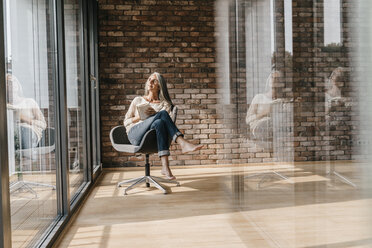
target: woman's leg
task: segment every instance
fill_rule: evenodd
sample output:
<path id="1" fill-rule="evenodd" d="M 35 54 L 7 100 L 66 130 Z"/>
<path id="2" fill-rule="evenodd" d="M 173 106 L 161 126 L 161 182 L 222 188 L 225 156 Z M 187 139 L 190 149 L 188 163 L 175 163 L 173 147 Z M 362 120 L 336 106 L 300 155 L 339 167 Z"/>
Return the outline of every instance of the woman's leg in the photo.
<path id="1" fill-rule="evenodd" d="M 158 155 L 161 159 L 162 164 L 162 168 L 161 173 L 167 177 L 167 178 L 172 180 L 176 179 L 173 175 L 169 167 L 169 159 L 168 159 L 170 154 L 169 149 L 170 144 L 169 143 L 169 133 L 166 126 L 166 122 L 162 119 L 157 119 L 151 124 L 151 129 L 155 129 L 157 139 Z"/>
<path id="2" fill-rule="evenodd" d="M 154 120 L 154 115 L 153 117 L 149 117 L 149 118 L 142 122 L 137 124 L 130 129 L 128 133 L 128 138 L 131 144 L 134 145 L 138 146 L 141 142 L 144 135 L 150 128 L 151 125 Z"/>
<path id="3" fill-rule="evenodd" d="M 177 178 L 172 174 L 172 173 L 169 167 L 169 156 L 162 156 L 161 159 L 162 164 L 162 168 L 161 173 L 167 177 L 167 179 L 173 180 Z"/>
<path id="4" fill-rule="evenodd" d="M 38 143 L 36 134 L 34 133 L 32 129 L 27 127 L 22 126 L 20 127 L 21 137 L 21 149 L 27 149 L 36 147 Z"/>
<path id="5" fill-rule="evenodd" d="M 150 129 L 155 129 L 156 133 L 157 140 L 158 154 L 159 157 L 165 156 L 169 156 L 170 155 L 169 148 L 170 144 L 169 143 L 169 139 L 168 132 L 165 121 L 164 121 L 161 119 L 155 119 L 151 125 Z"/>
<path id="6" fill-rule="evenodd" d="M 183 136 L 183 135 L 176 126 L 172 119 L 170 117 L 167 111 L 163 110 L 161 111 L 159 111 L 155 116 L 155 120 L 162 120 L 164 123 L 168 134 L 172 139 L 174 142 L 179 136 Z"/>
<path id="7" fill-rule="evenodd" d="M 195 145 L 189 142 L 183 138 L 183 135 L 178 129 L 172 120 L 167 112 L 163 110 L 159 112 L 155 115 L 155 119 L 159 120 L 159 119 L 163 121 L 169 135 L 169 137 L 172 137 L 172 140 L 180 145 L 183 153 L 191 152 L 194 151 L 199 150 L 204 146 L 202 145 Z"/>

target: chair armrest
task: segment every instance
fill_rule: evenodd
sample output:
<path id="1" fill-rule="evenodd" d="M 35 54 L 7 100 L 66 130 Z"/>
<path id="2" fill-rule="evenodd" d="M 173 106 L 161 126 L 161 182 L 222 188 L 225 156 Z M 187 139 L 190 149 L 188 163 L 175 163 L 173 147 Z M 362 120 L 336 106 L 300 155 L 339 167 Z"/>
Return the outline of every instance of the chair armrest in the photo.
<path id="1" fill-rule="evenodd" d="M 172 112 L 172 117 L 171 117 L 173 122 L 176 123 L 177 116 L 178 108 L 177 106 L 174 106 Z"/>
<path id="2" fill-rule="evenodd" d="M 124 126 L 115 126 L 110 132 L 110 140 L 112 144 L 130 144 L 130 142 L 127 136 L 126 130 Z"/>

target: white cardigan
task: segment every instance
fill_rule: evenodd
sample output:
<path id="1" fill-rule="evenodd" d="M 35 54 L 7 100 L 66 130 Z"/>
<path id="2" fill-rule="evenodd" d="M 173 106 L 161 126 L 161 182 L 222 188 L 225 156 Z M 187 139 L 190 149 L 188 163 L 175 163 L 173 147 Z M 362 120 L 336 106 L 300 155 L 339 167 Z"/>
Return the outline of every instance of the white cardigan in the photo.
<path id="1" fill-rule="evenodd" d="M 133 118 L 137 116 L 139 116 L 138 111 L 136 106 L 141 104 L 148 103 L 149 103 L 152 108 L 157 112 L 161 111 L 162 110 L 166 110 L 171 116 L 171 107 L 169 103 L 165 101 L 163 101 L 159 103 L 151 103 L 147 101 L 144 97 L 140 96 L 138 96 L 133 99 L 127 112 L 124 119 L 124 125 L 126 129 L 127 133 L 128 133 L 131 128 L 136 125 L 144 121 L 141 120 L 135 123 L 133 123 Z"/>

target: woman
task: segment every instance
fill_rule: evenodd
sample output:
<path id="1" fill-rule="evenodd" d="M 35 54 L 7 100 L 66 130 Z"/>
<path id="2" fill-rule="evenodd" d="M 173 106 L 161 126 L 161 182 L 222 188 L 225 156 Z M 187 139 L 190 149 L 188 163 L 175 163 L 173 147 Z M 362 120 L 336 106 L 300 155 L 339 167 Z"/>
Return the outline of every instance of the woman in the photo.
<path id="1" fill-rule="evenodd" d="M 19 126 L 17 126 L 17 133 L 20 137 L 20 149 L 27 149 L 37 147 L 38 144 L 42 137 L 43 130 L 45 130 L 47 125 L 43 115 L 37 103 L 34 99 L 24 97 L 23 94 L 22 87 L 17 78 L 13 75 L 7 73 L 8 104 L 8 108 L 14 110 L 17 115 L 19 119 Z"/>
<path id="2" fill-rule="evenodd" d="M 264 140 L 272 138 L 272 122 L 271 118 L 272 104 L 276 97 L 275 94 L 275 86 L 281 74 L 277 71 L 270 72 L 270 74 L 267 80 L 266 79 L 265 93 L 262 93 L 255 95 L 251 103 L 247 112 L 246 121 L 250 128 L 250 130 L 254 139 L 260 139 Z"/>
<path id="3" fill-rule="evenodd" d="M 338 67 L 332 72 L 327 81 L 327 86 L 328 86 L 326 90 L 326 100 L 329 100 L 333 98 L 340 97 L 341 97 L 341 91 L 340 87 L 342 87 L 344 78 L 343 79 L 345 69 L 341 67 Z"/>
<path id="4" fill-rule="evenodd" d="M 343 87 L 345 78 L 345 68 L 339 67 L 335 69 L 334 69 L 328 79 L 326 83 L 327 89 L 326 87 L 325 94 L 325 110 L 327 114 L 329 114 L 331 107 L 335 107 L 340 106 L 344 103 L 345 99 L 343 99 L 341 92 L 341 87 Z"/>
<path id="5" fill-rule="evenodd" d="M 180 132 L 171 119 L 170 114 L 174 106 L 169 96 L 166 82 L 163 76 L 156 72 L 155 71 L 148 79 L 145 86 L 145 95 L 134 98 L 125 116 L 124 125 L 126 128 L 129 140 L 134 145 L 139 145 L 144 135 L 149 129 L 156 129 L 158 151 L 158 155 L 161 159 L 162 165 L 161 173 L 171 180 L 175 179 L 169 167 L 169 146 L 170 148 L 169 137 L 175 142 L 180 145 L 183 153 L 199 150 L 204 146 L 202 145 L 194 145 L 183 138 L 183 134 Z M 140 118 L 141 108 L 137 106 L 146 106 L 144 111 L 148 118 L 144 120 Z"/>

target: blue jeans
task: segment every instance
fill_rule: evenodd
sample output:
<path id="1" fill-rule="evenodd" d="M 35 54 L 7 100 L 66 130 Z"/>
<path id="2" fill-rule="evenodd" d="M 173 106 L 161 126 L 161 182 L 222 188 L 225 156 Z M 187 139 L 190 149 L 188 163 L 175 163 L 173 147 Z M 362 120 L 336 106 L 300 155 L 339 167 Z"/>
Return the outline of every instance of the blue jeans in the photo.
<path id="1" fill-rule="evenodd" d="M 18 138 L 19 140 L 20 149 L 26 149 L 33 148 L 37 147 L 38 143 L 38 138 L 36 134 L 31 128 L 23 126 L 18 126 L 17 130 L 18 134 L 20 134 Z"/>
<path id="2" fill-rule="evenodd" d="M 156 133 L 157 140 L 158 154 L 159 157 L 164 156 L 169 156 L 170 154 L 169 150 L 171 138 L 174 142 L 178 136 L 184 136 L 178 129 L 170 117 L 167 111 L 163 110 L 152 116 L 140 123 L 134 126 L 129 130 L 128 134 L 128 138 L 132 145 L 138 146 L 141 142 L 144 135 L 147 131 L 151 129 L 155 129 Z"/>

